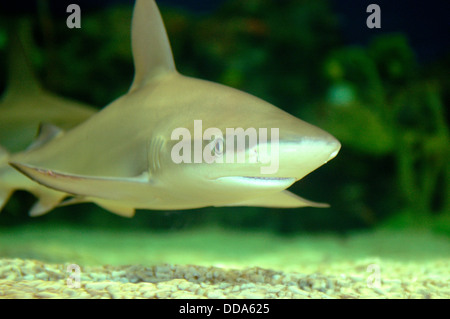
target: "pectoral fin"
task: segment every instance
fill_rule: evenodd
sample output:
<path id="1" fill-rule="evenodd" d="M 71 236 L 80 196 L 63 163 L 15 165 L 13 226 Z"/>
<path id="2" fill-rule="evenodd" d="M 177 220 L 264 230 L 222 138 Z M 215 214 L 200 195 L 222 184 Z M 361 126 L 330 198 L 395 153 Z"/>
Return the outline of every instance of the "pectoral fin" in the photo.
<path id="1" fill-rule="evenodd" d="M 282 208 L 289 208 L 308 207 L 312 207 L 325 208 L 330 206 L 325 203 L 319 203 L 307 200 L 290 192 L 285 190 L 281 192 L 270 195 L 241 202 L 232 204 L 226 206 L 254 206 L 259 207 Z"/>
<path id="2" fill-rule="evenodd" d="M 108 177 L 86 176 L 59 172 L 52 170 L 40 168 L 25 164 L 9 162 L 12 166 L 33 180 L 43 185 L 56 190 L 75 195 L 89 197 L 112 200 L 135 201 L 143 196 L 148 195 L 148 177 L 144 174 L 140 176 L 127 178 L 121 177 Z"/>
<path id="3" fill-rule="evenodd" d="M 33 193 L 38 197 L 38 201 L 32 206 L 28 214 L 33 217 L 41 216 L 49 212 L 59 205 L 59 204 L 67 195 L 67 194 L 59 192 L 54 191 L 48 188 L 38 192 Z"/>
<path id="4" fill-rule="evenodd" d="M 120 216 L 125 217 L 132 218 L 135 214 L 135 209 L 131 207 L 120 206 L 112 201 L 103 200 L 95 199 L 91 199 L 87 197 L 74 197 L 61 203 L 59 206 L 68 206 L 68 205 L 84 203 L 95 202 L 96 204 L 104 209 L 109 211 Z"/>

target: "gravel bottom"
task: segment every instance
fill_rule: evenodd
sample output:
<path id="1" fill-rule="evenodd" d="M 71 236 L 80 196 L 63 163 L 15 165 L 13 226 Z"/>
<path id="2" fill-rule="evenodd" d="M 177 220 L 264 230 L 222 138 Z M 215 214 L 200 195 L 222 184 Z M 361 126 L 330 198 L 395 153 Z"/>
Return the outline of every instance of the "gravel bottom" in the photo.
<path id="1" fill-rule="evenodd" d="M 79 287 L 72 287 L 77 283 L 69 279 L 76 273 L 67 271 L 70 264 L 49 264 L 34 260 L 12 259 L 0 259 L 0 298 L 26 298 L 37 299 L 60 298 L 112 298 L 116 299 L 131 298 L 187 298 L 191 299 L 214 298 L 296 298 L 300 299 L 333 298 L 341 299 L 356 298 L 450 298 L 449 279 L 449 262 L 444 260 L 418 264 L 409 264 L 376 260 L 364 260 L 350 264 L 341 264 L 335 269 L 337 274 L 326 274 L 320 273 L 306 274 L 258 268 L 232 269 L 191 265 L 158 265 L 147 267 L 139 265 L 121 266 L 79 267 Z M 383 272 L 379 285 L 369 289 L 368 284 L 373 273 L 367 272 L 367 267 L 372 264 L 379 265 Z M 345 273 L 339 273 L 341 269 L 345 269 Z"/>
<path id="2" fill-rule="evenodd" d="M 450 298 L 450 240 L 446 237 L 425 232 L 385 231 L 359 233 L 343 236 L 321 234 L 290 237 L 279 237 L 266 233 L 234 232 L 217 229 L 208 229 L 186 232 L 161 233 L 66 227 L 46 227 L 33 225 L 1 229 L 0 234 L 0 298 L 304 298 Z M 79 288 L 69 285 L 77 274 L 68 270 L 69 265 L 79 264 Z"/>

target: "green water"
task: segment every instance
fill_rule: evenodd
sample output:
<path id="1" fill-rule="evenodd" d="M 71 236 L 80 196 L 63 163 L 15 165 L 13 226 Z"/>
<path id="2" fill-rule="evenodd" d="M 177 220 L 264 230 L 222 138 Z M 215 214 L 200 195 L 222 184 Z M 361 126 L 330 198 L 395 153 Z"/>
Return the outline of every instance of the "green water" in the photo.
<path id="1" fill-rule="evenodd" d="M 72 262 L 87 265 L 101 265 L 106 264 L 117 265 L 138 264 L 149 265 L 165 263 L 225 266 L 234 268 L 257 267 L 282 270 L 311 269 L 322 263 L 333 264 L 369 258 L 382 258 L 386 260 L 406 262 L 422 262 L 437 259 L 450 260 L 450 242 L 447 237 L 434 235 L 428 232 L 396 231 L 359 232 L 347 236 L 325 235 L 300 235 L 287 238 L 264 232 L 251 232 L 233 231 L 216 228 L 174 232 L 170 233 L 138 231 L 130 229 L 115 230 L 101 229 L 91 229 L 87 227 L 55 227 L 26 225 L 2 230 L 0 237 L 0 255 L 4 258 L 29 258 L 54 263 Z"/>

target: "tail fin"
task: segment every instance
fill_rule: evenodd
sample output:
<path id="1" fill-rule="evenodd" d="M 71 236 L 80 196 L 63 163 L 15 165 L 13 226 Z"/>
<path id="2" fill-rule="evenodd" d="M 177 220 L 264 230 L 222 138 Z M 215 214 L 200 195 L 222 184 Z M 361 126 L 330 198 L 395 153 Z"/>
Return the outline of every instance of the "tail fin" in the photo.
<path id="1" fill-rule="evenodd" d="M 10 188 L 5 186 L 1 184 L 2 176 L 2 171 L 6 169 L 9 169 L 8 160 L 9 156 L 9 152 L 4 148 L 0 146 L 0 213 L 1 211 L 13 192 Z"/>
<path id="2" fill-rule="evenodd" d="M 50 189 L 35 182 L 29 179 L 12 168 L 8 163 L 10 156 L 7 150 L 0 146 L 0 213 L 15 190 L 24 190 L 28 191 L 38 198 L 38 200 L 29 211 L 29 216 L 40 216 L 50 211 L 59 205 L 59 204 L 67 195 L 67 194 Z"/>
<path id="3" fill-rule="evenodd" d="M 30 52 L 30 50 L 24 50 L 32 45 L 30 21 L 21 19 L 9 26 L 8 35 L 8 82 L 4 97 L 4 101 L 14 97 L 39 93 L 41 91 L 41 87 L 32 70 L 30 61 L 25 52 Z"/>

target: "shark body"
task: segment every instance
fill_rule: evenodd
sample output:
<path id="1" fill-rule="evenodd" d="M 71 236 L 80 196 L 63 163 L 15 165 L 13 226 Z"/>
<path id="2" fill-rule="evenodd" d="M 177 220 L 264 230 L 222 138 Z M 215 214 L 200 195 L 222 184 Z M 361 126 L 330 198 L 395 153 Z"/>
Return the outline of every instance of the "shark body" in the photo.
<path id="1" fill-rule="evenodd" d="M 177 72 L 166 32 L 155 1 L 137 0 L 133 14 L 132 33 L 132 44 L 135 67 L 135 78 L 128 93 L 122 96 L 80 125 L 37 149 L 12 156 L 10 164 L 34 181 L 53 189 L 74 195 L 73 203 L 86 201 L 94 202 L 107 209 L 123 216 L 133 216 L 136 208 L 147 209 L 174 210 L 197 208 L 209 206 L 322 207 L 327 205 L 309 201 L 286 191 L 288 187 L 331 159 L 339 152 L 340 144 L 336 139 L 324 131 L 299 119 L 260 99 L 244 92 L 215 83 L 184 76 Z M 204 127 L 216 128 L 224 132 L 229 128 L 254 128 L 258 131 L 265 128 L 279 128 L 279 136 L 276 148 L 279 158 L 279 168 L 274 174 L 266 175 L 261 173 L 261 167 L 266 165 L 258 160 L 239 163 L 175 163 L 171 152 L 178 142 L 172 138 L 174 130 L 181 127 L 194 132 L 194 120 L 201 120 Z M 236 151 L 248 159 L 258 153 L 259 145 L 252 145 Z M 191 140 L 192 144 L 216 145 L 218 141 L 217 135 L 208 141 L 200 140 L 194 136 Z M 275 152 L 275 146 L 269 139 L 264 145 Z"/>

